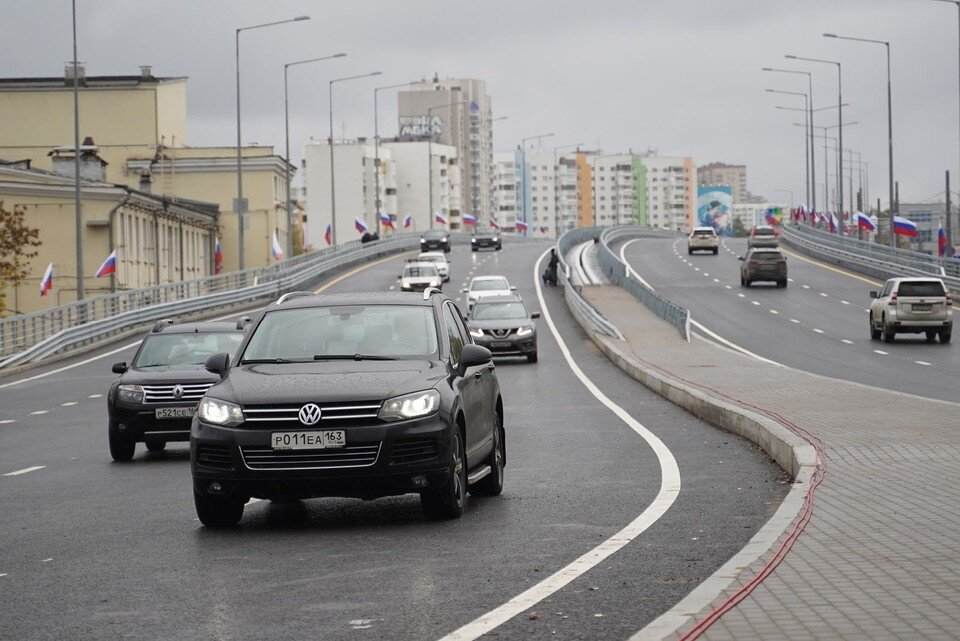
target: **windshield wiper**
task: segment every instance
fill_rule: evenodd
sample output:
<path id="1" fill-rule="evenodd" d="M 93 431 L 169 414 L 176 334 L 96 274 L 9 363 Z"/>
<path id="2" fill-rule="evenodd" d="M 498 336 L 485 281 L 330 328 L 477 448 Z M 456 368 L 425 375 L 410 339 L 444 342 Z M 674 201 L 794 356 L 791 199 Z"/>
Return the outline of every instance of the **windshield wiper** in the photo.
<path id="1" fill-rule="evenodd" d="M 304 359 L 287 359 L 278 357 L 270 359 L 266 358 L 262 359 L 245 359 L 241 361 L 241 364 L 284 364 L 310 362 Z"/>
<path id="2" fill-rule="evenodd" d="M 318 354 L 313 357 L 313 361 L 326 360 L 354 360 L 358 361 L 365 360 L 379 360 L 383 361 L 398 360 L 392 357 L 376 355 L 370 355 L 357 353 L 352 355 L 339 354 L 337 355 L 326 355 Z"/>

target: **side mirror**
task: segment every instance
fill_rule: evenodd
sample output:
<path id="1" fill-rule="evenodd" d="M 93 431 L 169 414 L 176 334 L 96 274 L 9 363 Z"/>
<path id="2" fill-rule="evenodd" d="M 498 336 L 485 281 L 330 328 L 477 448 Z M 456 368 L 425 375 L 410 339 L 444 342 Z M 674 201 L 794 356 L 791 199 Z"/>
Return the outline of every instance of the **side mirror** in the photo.
<path id="1" fill-rule="evenodd" d="M 207 371 L 220 375 L 222 379 L 230 365 L 230 358 L 229 353 L 221 352 L 210 355 L 205 361 L 204 366 Z"/>
<path id="2" fill-rule="evenodd" d="M 460 290 L 462 293 L 468 293 L 469 290 L 466 288 L 464 288 Z"/>
<path id="3" fill-rule="evenodd" d="M 237 330 L 245 330 L 246 326 L 251 322 L 251 317 L 246 315 L 239 318 L 236 327 Z"/>
<path id="4" fill-rule="evenodd" d="M 869 292 L 869 295 L 871 299 L 877 299 L 879 296 L 878 292 L 873 290 Z"/>
<path id="5" fill-rule="evenodd" d="M 537 311 L 538 312 L 532 312 L 530 316 L 532 320 L 533 319 L 537 319 L 541 318 L 541 312 Z"/>
<path id="6" fill-rule="evenodd" d="M 746 259 L 742 256 L 739 256 L 738 259 L 739 261 L 743 261 Z"/>
<path id="7" fill-rule="evenodd" d="M 468 344 L 463 346 L 459 366 L 461 376 L 468 368 L 483 365 L 492 361 L 492 355 L 490 350 L 485 347 L 473 344 Z"/>
<path id="8" fill-rule="evenodd" d="M 127 362 L 119 362 L 112 365 L 111 371 L 116 374 L 121 374 L 125 373 L 128 369 Z"/>
<path id="9" fill-rule="evenodd" d="M 510 286 L 510 291 L 516 291 L 517 289 L 517 287 L 515 286 Z"/>

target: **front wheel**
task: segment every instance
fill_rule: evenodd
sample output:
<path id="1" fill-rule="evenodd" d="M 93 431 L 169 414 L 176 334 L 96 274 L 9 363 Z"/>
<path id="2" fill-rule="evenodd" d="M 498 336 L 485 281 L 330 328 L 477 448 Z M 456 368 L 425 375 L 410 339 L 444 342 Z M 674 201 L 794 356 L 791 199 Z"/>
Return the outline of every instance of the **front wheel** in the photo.
<path id="1" fill-rule="evenodd" d="M 872 340 L 879 340 L 881 337 L 881 330 L 875 328 L 873 323 L 872 318 L 868 318 L 870 329 L 870 336 Z"/>
<path id="2" fill-rule="evenodd" d="M 436 488 L 432 488 L 421 493 L 421 505 L 424 513 L 430 520 L 443 520 L 459 518 L 463 512 L 466 496 L 466 468 L 464 450 L 459 429 L 454 427 L 451 446 L 450 475 L 446 482 Z"/>
<path id="3" fill-rule="evenodd" d="M 110 452 L 114 461 L 121 462 L 127 462 L 133 459 L 136 443 L 135 439 L 127 433 L 121 432 L 116 421 L 110 419 L 108 430 Z"/>
<path id="4" fill-rule="evenodd" d="M 200 495 L 194 490 L 194 497 L 197 516 L 203 525 L 209 527 L 229 527 L 236 526 L 242 518 L 244 507 L 244 502 L 238 499 L 207 496 Z"/>
<path id="5" fill-rule="evenodd" d="M 496 426 L 493 434 L 494 438 L 494 448 L 485 462 L 491 469 L 491 473 L 470 487 L 470 494 L 480 496 L 496 496 L 501 494 L 504 482 L 505 454 L 505 441 L 501 418 L 497 413 L 496 420 Z"/>

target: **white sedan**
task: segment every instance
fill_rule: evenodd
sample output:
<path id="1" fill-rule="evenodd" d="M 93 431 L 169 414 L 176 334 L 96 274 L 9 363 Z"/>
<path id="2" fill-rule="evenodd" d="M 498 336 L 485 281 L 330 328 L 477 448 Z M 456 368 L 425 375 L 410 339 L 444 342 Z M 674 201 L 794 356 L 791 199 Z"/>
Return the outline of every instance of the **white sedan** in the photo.
<path id="1" fill-rule="evenodd" d="M 468 288 L 463 289 L 462 292 L 467 294 L 467 306 L 469 312 L 476 303 L 480 298 L 486 296 L 507 295 L 518 289 L 514 286 L 511 286 L 505 277 L 493 275 L 495 276 L 478 276 L 472 279 Z"/>
<path id="2" fill-rule="evenodd" d="M 444 282 L 449 281 L 450 277 L 449 273 L 450 265 L 444 252 L 440 251 L 432 251 L 428 252 L 424 252 L 419 254 L 417 261 L 422 262 L 430 262 L 435 265 Z"/>

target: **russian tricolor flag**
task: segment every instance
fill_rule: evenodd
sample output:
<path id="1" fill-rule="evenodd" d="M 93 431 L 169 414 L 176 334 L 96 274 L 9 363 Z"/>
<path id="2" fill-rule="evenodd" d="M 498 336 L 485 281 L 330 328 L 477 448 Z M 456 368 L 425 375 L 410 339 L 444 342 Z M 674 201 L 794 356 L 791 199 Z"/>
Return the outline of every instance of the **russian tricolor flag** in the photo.
<path id="1" fill-rule="evenodd" d="M 53 282 L 53 263 L 49 263 L 45 271 L 42 279 L 40 283 L 40 296 L 46 296 L 51 291 Z"/>
<path id="2" fill-rule="evenodd" d="M 403 222 L 403 228 L 407 228 L 411 227 L 413 223 L 413 219 L 412 215 L 409 214 L 404 217 Z"/>
<path id="3" fill-rule="evenodd" d="M 109 275 L 115 273 L 116 269 L 116 250 L 113 250 L 103 262 L 95 274 L 97 278 Z"/>
<path id="4" fill-rule="evenodd" d="M 516 220 L 515 227 L 517 231 L 526 232 L 528 228 L 528 226 L 526 222 L 520 219 Z"/>
<path id="5" fill-rule="evenodd" d="M 354 222 L 355 228 L 357 232 L 362 234 L 368 231 L 368 227 L 363 220 L 357 218 Z"/>
<path id="6" fill-rule="evenodd" d="M 500 230 L 500 226 L 493 216 L 491 216 L 489 220 L 490 227 L 496 230 Z"/>
<path id="7" fill-rule="evenodd" d="M 893 221 L 893 229 L 895 234 L 914 238 L 918 236 L 918 228 L 916 223 L 903 217 L 898 216 L 894 216 Z"/>
<path id="8" fill-rule="evenodd" d="M 388 214 L 380 214 L 380 222 L 385 228 L 396 229 L 394 222 Z"/>
<path id="9" fill-rule="evenodd" d="M 443 225 L 447 225 L 449 223 L 448 222 L 445 216 L 444 216 L 440 213 L 436 213 L 434 218 L 435 222 L 439 223 Z"/>
<path id="10" fill-rule="evenodd" d="M 215 241 L 214 260 L 214 274 L 219 274 L 222 269 L 223 258 L 220 238 L 216 237 Z"/>
<path id="11" fill-rule="evenodd" d="M 829 229 L 831 233 L 837 233 L 839 225 L 839 220 L 834 212 L 829 212 Z"/>
<path id="12" fill-rule="evenodd" d="M 855 221 L 859 229 L 864 229 L 870 232 L 876 231 L 876 223 L 868 216 L 861 212 L 858 211 L 854 213 Z"/>
<path id="13" fill-rule="evenodd" d="M 274 259 L 278 261 L 283 258 L 283 250 L 281 245 L 280 245 L 276 229 L 275 229 L 273 233 L 272 242 L 272 254 Z"/>
<path id="14" fill-rule="evenodd" d="M 938 222 L 938 232 L 937 236 L 938 254 L 941 258 L 947 256 L 948 244 L 948 240 L 944 229 L 941 222 Z"/>
<path id="15" fill-rule="evenodd" d="M 332 244 L 332 224 L 328 223 L 324 233 L 324 240 L 328 246 Z"/>
<path id="16" fill-rule="evenodd" d="M 476 225 L 477 219 L 475 215 L 465 213 L 463 216 L 463 223 L 466 225 Z"/>

